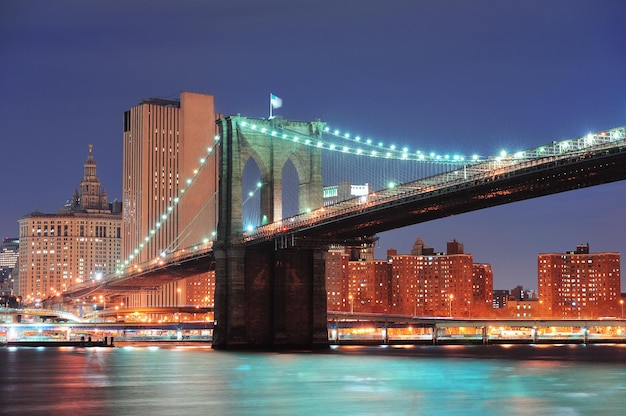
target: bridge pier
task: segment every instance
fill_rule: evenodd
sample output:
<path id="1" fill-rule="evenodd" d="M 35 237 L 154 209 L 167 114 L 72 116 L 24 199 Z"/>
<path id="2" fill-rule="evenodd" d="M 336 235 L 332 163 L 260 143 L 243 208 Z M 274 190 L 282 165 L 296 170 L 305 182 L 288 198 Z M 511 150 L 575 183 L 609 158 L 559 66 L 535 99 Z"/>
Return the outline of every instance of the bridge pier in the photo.
<path id="1" fill-rule="evenodd" d="M 216 270 L 215 324 L 213 336 L 213 347 L 217 349 L 279 349 L 298 348 L 315 349 L 328 347 L 325 281 L 325 249 L 303 249 L 293 248 L 276 250 L 265 247 L 239 247 L 215 248 Z"/>

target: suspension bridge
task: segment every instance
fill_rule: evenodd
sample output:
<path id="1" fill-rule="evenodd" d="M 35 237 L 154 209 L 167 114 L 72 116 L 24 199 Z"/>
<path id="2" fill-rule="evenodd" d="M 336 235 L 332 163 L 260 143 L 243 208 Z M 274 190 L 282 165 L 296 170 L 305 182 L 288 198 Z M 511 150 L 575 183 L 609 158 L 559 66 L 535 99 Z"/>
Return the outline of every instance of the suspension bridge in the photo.
<path id="1" fill-rule="evenodd" d="M 208 199 L 203 209 L 219 211 L 216 230 L 206 230 L 206 237 L 192 246 L 181 248 L 171 244 L 157 257 L 142 264 L 133 263 L 133 253 L 116 275 L 70 288 L 64 296 L 83 296 L 97 291 L 122 292 L 154 287 L 203 271 L 216 270 L 214 346 L 218 348 L 259 348 L 289 346 L 327 346 L 324 254 L 330 244 L 359 245 L 370 243 L 377 233 L 448 216 L 537 197 L 626 179 L 626 128 L 620 127 L 565 140 L 551 141 L 532 149 L 492 156 L 442 154 L 397 146 L 331 129 L 322 121 L 298 122 L 279 118 L 261 119 L 232 116 L 218 120 L 219 133 L 215 143 L 200 160 L 199 172 L 211 157 L 219 166 L 219 190 Z M 193 192 L 194 176 L 163 214 L 155 229 L 168 220 L 177 203 L 189 192 Z M 366 184 L 367 193 L 337 196 L 337 183 Z"/>

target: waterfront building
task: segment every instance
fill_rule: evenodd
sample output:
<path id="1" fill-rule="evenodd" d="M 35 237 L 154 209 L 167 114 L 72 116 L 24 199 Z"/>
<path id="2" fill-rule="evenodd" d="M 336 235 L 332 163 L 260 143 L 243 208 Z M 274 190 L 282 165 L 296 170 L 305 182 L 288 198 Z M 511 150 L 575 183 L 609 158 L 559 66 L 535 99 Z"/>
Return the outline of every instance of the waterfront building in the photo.
<path id="1" fill-rule="evenodd" d="M 348 284 L 349 280 L 348 273 L 348 267 L 350 255 L 346 253 L 344 246 L 336 246 L 330 248 L 326 255 L 325 260 L 326 289 L 327 293 L 327 309 L 330 311 L 348 311 L 350 301 L 348 297 Z"/>
<path id="2" fill-rule="evenodd" d="M 543 253 L 538 255 L 538 292 L 541 312 L 542 316 L 553 318 L 596 318 L 608 316 L 616 317 L 620 316 L 620 254 L 615 252 L 590 253 L 588 244 L 577 246 L 576 251 L 570 251 L 566 253 Z"/>
<path id="3" fill-rule="evenodd" d="M 462 244 L 454 241 L 448 244 L 454 254 L 436 253 L 432 255 L 388 255 L 391 266 L 392 282 L 392 312 L 420 316 L 453 316 L 466 317 L 470 314 L 471 303 L 473 299 L 472 280 L 473 269 L 472 256 L 464 253 Z"/>
<path id="4" fill-rule="evenodd" d="M 218 164 L 215 157 L 209 157 L 216 142 L 217 127 L 215 121 L 219 116 L 214 112 L 214 96 L 189 92 L 182 92 L 179 99 L 169 100 L 152 98 L 144 99 L 123 114 L 123 207 L 122 240 L 123 270 L 131 270 L 180 250 L 193 249 L 194 245 L 211 240 L 217 224 L 217 214 Z M 163 286 L 158 290 L 142 292 L 129 296 L 124 303 L 130 306 L 165 306 L 187 304 L 213 295 L 205 292 L 215 284 L 210 282 L 210 274 L 204 273 Z M 190 178 L 195 178 L 189 186 Z"/>
<path id="5" fill-rule="evenodd" d="M 93 148 L 90 144 L 87 160 L 84 165 L 84 174 L 78 189 L 56 214 L 34 212 L 19 219 L 19 246 L 18 271 L 15 275 L 14 292 L 22 298 L 25 305 L 33 305 L 44 299 L 58 295 L 72 285 L 102 278 L 107 275 L 112 275 L 119 266 L 121 257 L 121 225 L 122 215 L 119 209 L 120 205 L 107 202 L 107 195 L 96 174 L 96 163 L 93 156 Z"/>
<path id="6" fill-rule="evenodd" d="M 493 309 L 501 309 L 506 308 L 510 295 L 510 291 L 508 290 L 504 290 L 498 289 L 500 290 L 493 290 Z"/>
<path id="7" fill-rule="evenodd" d="M 469 317 L 479 316 L 477 317 L 489 315 L 493 308 L 493 272 L 490 264 L 484 263 L 474 263 L 472 269 L 472 298 L 469 305 Z"/>
<path id="8" fill-rule="evenodd" d="M 385 260 L 359 260 L 355 261 L 350 261 L 348 265 L 348 299 L 350 302 L 350 310 L 356 312 L 384 313 L 389 312 L 390 290 L 390 275 L 391 269 L 390 264 Z"/>

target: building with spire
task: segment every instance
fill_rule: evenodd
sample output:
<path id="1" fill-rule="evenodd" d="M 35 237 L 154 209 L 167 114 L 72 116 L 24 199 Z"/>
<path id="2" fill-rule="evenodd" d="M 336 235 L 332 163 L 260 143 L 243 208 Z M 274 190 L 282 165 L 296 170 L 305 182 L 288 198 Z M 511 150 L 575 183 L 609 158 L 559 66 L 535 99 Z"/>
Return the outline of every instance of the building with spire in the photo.
<path id="1" fill-rule="evenodd" d="M 84 165 L 84 172 L 78 188 L 57 213 L 53 214 L 34 212 L 19 219 L 19 244 L 18 270 L 14 277 L 14 292 L 21 297 L 25 305 L 35 305 L 40 301 L 57 295 L 73 285 L 113 275 L 119 266 L 121 257 L 121 225 L 122 217 L 120 202 L 107 203 L 107 195 L 96 174 L 96 163 L 93 156 L 93 146 L 89 145 L 88 158 Z"/>

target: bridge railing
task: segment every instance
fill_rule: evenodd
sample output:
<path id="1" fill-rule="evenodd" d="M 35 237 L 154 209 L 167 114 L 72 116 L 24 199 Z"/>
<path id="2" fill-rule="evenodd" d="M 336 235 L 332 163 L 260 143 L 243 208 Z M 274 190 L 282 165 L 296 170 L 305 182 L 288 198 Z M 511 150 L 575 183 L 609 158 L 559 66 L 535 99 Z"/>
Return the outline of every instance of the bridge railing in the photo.
<path id="1" fill-rule="evenodd" d="M 253 231 L 243 233 L 242 238 L 243 242 L 262 241 L 271 239 L 274 235 L 308 227 L 322 220 L 341 217 L 362 211 L 366 207 L 380 206 L 398 199 L 414 195 L 422 195 L 426 197 L 434 192 L 440 192 L 451 187 L 472 186 L 478 182 L 497 179 L 532 167 L 579 157 L 623 144 L 626 140 L 626 127 L 617 128 L 577 138 L 555 142 L 517 153 L 490 158 L 485 161 L 469 162 L 459 169 L 410 182 L 386 189 L 379 190 L 364 196 L 353 198 L 320 208 L 311 212 L 297 215 L 259 227 Z"/>

